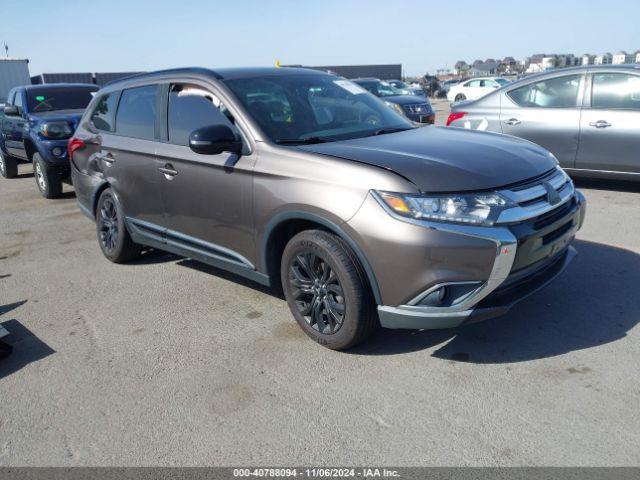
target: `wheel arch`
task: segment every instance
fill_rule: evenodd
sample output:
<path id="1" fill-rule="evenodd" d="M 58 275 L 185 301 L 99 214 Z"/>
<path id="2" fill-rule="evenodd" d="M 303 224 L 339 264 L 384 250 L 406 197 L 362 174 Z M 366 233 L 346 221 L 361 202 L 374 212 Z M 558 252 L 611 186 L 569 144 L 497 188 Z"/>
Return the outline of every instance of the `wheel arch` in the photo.
<path id="1" fill-rule="evenodd" d="M 95 219 L 96 214 L 97 206 L 100 196 L 104 190 L 111 187 L 110 183 L 104 180 L 95 190 L 92 195 L 91 200 L 91 212 Z"/>
<path id="2" fill-rule="evenodd" d="M 376 303 L 380 305 L 382 301 L 378 284 L 374 272 L 363 251 L 353 239 L 336 223 L 317 214 L 301 211 L 281 213 L 273 217 L 266 225 L 260 245 L 260 253 L 259 257 L 261 270 L 269 276 L 272 285 L 278 285 L 280 281 L 280 263 L 284 249 L 287 243 L 293 236 L 302 231 L 312 229 L 319 229 L 335 234 L 349 246 L 355 255 L 364 271 Z"/>
<path id="3" fill-rule="evenodd" d="M 36 145 L 31 138 L 28 137 L 24 139 L 24 147 L 27 158 L 30 162 L 33 162 L 33 157 L 36 153 L 40 153 Z"/>

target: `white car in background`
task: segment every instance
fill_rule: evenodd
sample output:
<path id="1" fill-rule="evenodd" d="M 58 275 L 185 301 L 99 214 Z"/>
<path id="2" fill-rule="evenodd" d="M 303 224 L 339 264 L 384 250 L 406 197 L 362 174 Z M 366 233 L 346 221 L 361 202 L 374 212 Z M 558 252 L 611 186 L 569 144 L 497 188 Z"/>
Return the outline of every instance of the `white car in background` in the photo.
<path id="1" fill-rule="evenodd" d="M 475 100 L 493 91 L 510 83 L 508 80 L 500 77 L 483 77 L 481 78 L 473 78 L 452 86 L 447 94 L 447 98 L 451 103 L 466 100 Z"/>

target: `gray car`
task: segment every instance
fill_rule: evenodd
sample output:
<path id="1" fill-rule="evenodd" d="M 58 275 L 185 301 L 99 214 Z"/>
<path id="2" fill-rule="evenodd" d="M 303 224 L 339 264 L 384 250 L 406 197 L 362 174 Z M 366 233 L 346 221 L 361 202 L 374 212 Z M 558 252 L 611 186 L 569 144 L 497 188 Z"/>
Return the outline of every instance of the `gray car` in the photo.
<path id="1" fill-rule="evenodd" d="M 527 139 L 547 149 L 555 155 L 563 168 L 572 175 L 640 180 L 640 86 L 640 65 L 604 65 L 561 69 L 525 78 L 475 101 L 454 104 L 447 125 L 503 133 Z"/>
<path id="2" fill-rule="evenodd" d="M 505 136 L 447 128 L 418 128 L 360 87 L 340 77 L 307 69 L 252 69 L 180 69 L 141 75 L 115 82 L 101 89 L 88 107 L 69 145 L 73 180 L 80 209 L 96 223 L 98 242 L 105 256 L 113 262 L 129 262 L 149 246 L 198 260 L 269 286 L 281 287 L 296 321 L 313 340 L 332 349 L 344 349 L 356 344 L 379 327 L 445 329 L 505 313 L 514 303 L 547 284 L 563 270 L 575 254 L 570 242 L 584 220 L 585 200 L 548 151 L 529 142 Z"/>

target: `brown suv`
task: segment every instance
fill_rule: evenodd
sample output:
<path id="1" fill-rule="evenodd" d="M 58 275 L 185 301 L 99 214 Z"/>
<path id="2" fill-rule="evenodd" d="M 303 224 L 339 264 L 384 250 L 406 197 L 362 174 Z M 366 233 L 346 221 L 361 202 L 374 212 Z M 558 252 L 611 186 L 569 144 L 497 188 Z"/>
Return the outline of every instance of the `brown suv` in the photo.
<path id="1" fill-rule="evenodd" d="M 564 269 L 575 253 L 570 243 L 584 219 L 585 201 L 549 152 L 527 141 L 490 133 L 442 128 L 418 128 L 358 85 L 336 76 L 303 68 L 257 69 L 178 69 L 131 77 L 106 86 L 94 97 L 69 144 L 73 179 L 80 207 L 97 224 L 98 241 L 107 259 L 122 263 L 139 255 L 143 246 L 158 248 L 229 270 L 265 285 L 281 286 L 295 319 L 310 337 L 329 348 L 342 349 L 360 342 L 379 325 L 388 328 L 447 328 L 501 314 L 517 301 L 549 282 Z"/>

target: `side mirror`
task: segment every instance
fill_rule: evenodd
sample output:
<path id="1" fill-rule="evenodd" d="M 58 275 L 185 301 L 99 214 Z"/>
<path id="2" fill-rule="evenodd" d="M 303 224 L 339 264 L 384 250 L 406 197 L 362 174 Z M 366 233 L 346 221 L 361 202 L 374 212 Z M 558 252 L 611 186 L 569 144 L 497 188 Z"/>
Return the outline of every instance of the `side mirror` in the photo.
<path id="1" fill-rule="evenodd" d="M 214 125 L 203 127 L 196 130 L 191 133 L 189 139 L 189 146 L 195 152 L 200 154 L 211 155 L 219 154 L 225 152 L 230 152 L 240 155 L 243 147 L 242 141 L 238 138 L 229 126 L 225 125 Z"/>
<path id="2" fill-rule="evenodd" d="M 20 115 L 18 107 L 11 105 L 5 105 L 4 110 L 4 114 L 7 116 L 18 116 Z"/>

